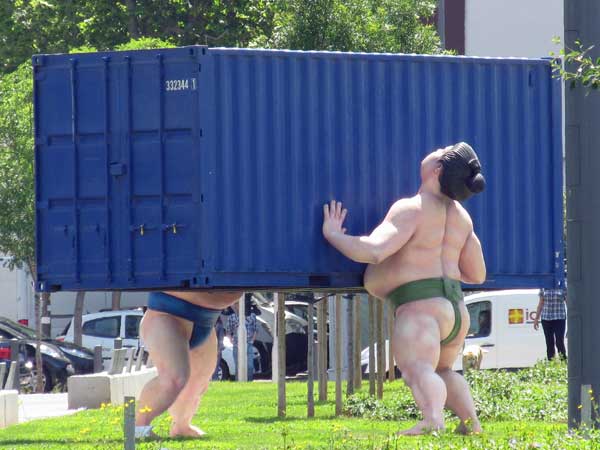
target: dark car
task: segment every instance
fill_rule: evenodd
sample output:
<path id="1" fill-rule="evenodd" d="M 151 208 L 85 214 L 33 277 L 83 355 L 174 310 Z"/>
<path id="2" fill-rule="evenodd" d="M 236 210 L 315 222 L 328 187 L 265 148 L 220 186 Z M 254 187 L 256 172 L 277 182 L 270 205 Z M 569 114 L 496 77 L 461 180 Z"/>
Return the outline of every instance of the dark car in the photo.
<path id="1" fill-rule="evenodd" d="M 74 373 L 73 368 L 69 360 L 62 354 L 58 348 L 46 343 L 42 343 L 41 347 L 42 367 L 42 386 L 44 392 L 49 392 L 56 386 L 66 386 L 66 381 L 68 377 Z M 21 390 L 25 392 L 31 392 L 35 391 L 36 385 L 37 372 L 35 356 L 36 350 L 36 343 L 30 340 L 24 339 L 17 339 L 20 365 L 19 382 Z M 0 362 L 6 362 L 9 368 L 12 355 L 11 352 L 10 340 L 1 339 L 0 342 Z M 0 328 L 0 339 L 4 337 L 3 332 Z"/>
<path id="2" fill-rule="evenodd" d="M 90 350 L 72 343 L 62 342 L 52 339 L 43 339 L 41 349 L 45 382 L 45 391 L 49 391 L 58 383 L 64 384 L 68 376 L 72 374 L 84 374 L 93 372 L 94 355 Z M 34 330 L 6 318 L 0 318 L 0 339 L 17 339 L 25 344 L 26 354 L 26 359 L 30 366 L 35 364 L 35 349 L 37 336 Z"/>

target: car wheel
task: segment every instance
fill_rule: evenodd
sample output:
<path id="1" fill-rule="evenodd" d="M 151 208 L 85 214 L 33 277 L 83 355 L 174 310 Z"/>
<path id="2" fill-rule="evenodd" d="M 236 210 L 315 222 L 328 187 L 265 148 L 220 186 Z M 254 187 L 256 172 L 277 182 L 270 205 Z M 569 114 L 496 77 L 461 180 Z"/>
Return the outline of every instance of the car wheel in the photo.
<path id="1" fill-rule="evenodd" d="M 52 377 L 49 371 L 45 366 L 43 369 L 43 375 L 42 375 L 44 390 L 43 388 L 43 392 L 51 392 L 54 386 L 53 378 Z"/>
<path id="2" fill-rule="evenodd" d="M 42 392 L 49 392 L 52 388 L 52 379 L 50 374 L 45 367 L 42 372 Z M 33 393 L 37 393 L 37 371 L 34 367 L 30 372 L 28 390 Z"/>
<path id="3" fill-rule="evenodd" d="M 227 363 L 222 359 L 221 358 L 220 365 L 220 375 L 219 379 L 222 380 L 230 380 L 230 372 Z"/>

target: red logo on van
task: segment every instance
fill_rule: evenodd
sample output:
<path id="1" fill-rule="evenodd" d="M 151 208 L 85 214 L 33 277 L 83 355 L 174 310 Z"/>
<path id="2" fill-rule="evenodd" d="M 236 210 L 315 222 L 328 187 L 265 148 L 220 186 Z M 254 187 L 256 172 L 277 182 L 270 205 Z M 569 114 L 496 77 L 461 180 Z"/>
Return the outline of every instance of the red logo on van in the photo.
<path id="1" fill-rule="evenodd" d="M 524 322 L 524 313 L 523 309 L 509 309 L 508 314 L 508 320 L 509 324 L 523 324 Z"/>

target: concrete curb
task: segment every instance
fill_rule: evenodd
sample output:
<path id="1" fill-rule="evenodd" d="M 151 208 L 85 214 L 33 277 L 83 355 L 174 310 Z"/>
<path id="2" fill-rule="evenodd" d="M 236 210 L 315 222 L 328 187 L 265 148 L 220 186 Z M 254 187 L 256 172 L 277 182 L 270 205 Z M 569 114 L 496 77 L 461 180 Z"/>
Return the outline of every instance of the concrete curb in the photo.
<path id="1" fill-rule="evenodd" d="M 138 399 L 142 389 L 146 383 L 157 376 L 157 372 L 156 368 L 143 368 L 139 371 L 113 375 L 104 372 L 96 374 L 80 375 L 71 376 L 68 380 L 68 409 L 75 409 L 82 408 L 95 409 L 100 408 L 102 404 L 122 405 L 125 396 L 132 396 Z"/>
<path id="2" fill-rule="evenodd" d="M 4 428 L 18 423 L 18 391 L 14 390 L 4 390 L 0 392 L 0 428 Z"/>

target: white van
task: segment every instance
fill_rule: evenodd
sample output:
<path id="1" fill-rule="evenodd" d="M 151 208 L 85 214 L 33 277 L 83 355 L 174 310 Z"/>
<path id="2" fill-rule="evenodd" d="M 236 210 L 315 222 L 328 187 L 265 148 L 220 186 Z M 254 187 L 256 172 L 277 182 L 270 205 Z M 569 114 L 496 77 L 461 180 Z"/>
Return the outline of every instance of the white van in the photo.
<path id="1" fill-rule="evenodd" d="M 471 295 L 465 297 L 465 303 L 469 312 L 471 322 L 465 345 L 478 345 L 487 351 L 483 357 L 481 368 L 515 368 L 532 367 L 538 360 L 546 358 L 546 351 L 545 340 L 541 324 L 538 330 L 534 329 L 533 325 L 539 300 L 539 289 L 522 289 L 517 290 L 489 291 Z M 462 369 L 462 359 L 460 356 L 452 367 L 456 370 Z"/>
<path id="2" fill-rule="evenodd" d="M 107 360 L 112 357 L 112 352 L 114 348 L 114 342 L 115 338 L 121 338 L 123 347 L 133 347 L 137 348 L 139 345 L 139 325 L 143 315 L 143 310 L 140 308 L 136 309 L 122 310 L 112 310 L 82 315 L 82 346 L 86 347 L 92 350 L 98 345 L 102 346 L 103 359 Z M 57 339 L 69 342 L 74 342 L 74 330 L 73 321 L 71 320 L 65 329 L 62 335 L 57 337 Z"/>
<path id="3" fill-rule="evenodd" d="M 468 334 L 465 340 L 465 345 L 478 345 L 485 350 L 481 366 L 482 369 L 516 368 L 532 367 L 536 362 L 546 357 L 545 339 L 541 325 L 537 331 L 533 326 L 539 300 L 539 289 L 520 289 L 513 290 L 488 291 L 466 296 L 465 303 L 470 315 L 470 326 Z M 361 364 L 364 373 L 369 373 L 369 347 L 361 352 Z M 459 355 L 453 366 L 453 370 L 462 370 L 462 355 Z M 387 368 L 389 342 L 386 340 L 386 372 Z"/>

